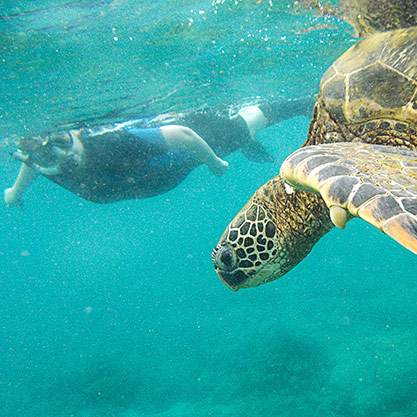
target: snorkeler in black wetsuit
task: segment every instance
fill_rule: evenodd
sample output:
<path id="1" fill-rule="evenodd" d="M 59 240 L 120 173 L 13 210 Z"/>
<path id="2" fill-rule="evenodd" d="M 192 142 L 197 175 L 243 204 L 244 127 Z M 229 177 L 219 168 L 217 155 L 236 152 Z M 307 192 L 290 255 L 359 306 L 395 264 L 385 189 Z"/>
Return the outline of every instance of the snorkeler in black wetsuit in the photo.
<path id="1" fill-rule="evenodd" d="M 246 157 L 257 162 L 273 162 L 272 158 L 256 140 L 254 136 L 258 130 L 281 120 L 310 113 L 313 105 L 313 98 L 297 99 L 245 107 L 234 113 L 229 108 L 221 110 L 205 109 L 183 114 L 159 116 L 152 119 L 139 119 L 93 129 L 82 129 L 38 138 L 21 140 L 15 157 L 23 162 L 18 178 L 13 186 L 5 191 L 5 201 L 8 206 L 21 205 L 21 198 L 25 190 L 38 175 L 42 175 L 86 200 L 98 203 L 109 203 L 122 200 L 146 198 L 164 193 L 179 185 L 192 170 L 205 163 L 214 174 L 220 176 L 226 171 L 228 163 L 220 159 L 240 148 Z"/>

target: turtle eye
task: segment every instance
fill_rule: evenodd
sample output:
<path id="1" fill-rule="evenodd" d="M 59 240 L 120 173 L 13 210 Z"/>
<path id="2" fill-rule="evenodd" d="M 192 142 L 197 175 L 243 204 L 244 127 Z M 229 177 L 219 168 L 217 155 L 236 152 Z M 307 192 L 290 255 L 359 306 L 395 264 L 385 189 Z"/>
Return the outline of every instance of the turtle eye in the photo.
<path id="1" fill-rule="evenodd" d="M 220 269 L 229 271 L 234 269 L 236 266 L 236 255 L 233 249 L 228 245 L 226 246 L 219 246 L 213 250 L 212 258 L 216 266 Z"/>

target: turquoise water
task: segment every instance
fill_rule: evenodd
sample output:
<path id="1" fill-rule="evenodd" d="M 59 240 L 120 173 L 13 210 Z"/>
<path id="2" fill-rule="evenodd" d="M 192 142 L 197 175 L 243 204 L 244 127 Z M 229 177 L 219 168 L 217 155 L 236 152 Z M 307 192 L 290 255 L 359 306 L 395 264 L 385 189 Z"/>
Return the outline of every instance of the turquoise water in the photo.
<path id="1" fill-rule="evenodd" d="M 219 280 L 212 267 L 210 253 L 229 221 L 259 186 L 277 173 L 281 160 L 305 140 L 309 119 L 301 116 L 265 130 L 258 137 L 277 159 L 277 165 L 259 165 L 246 161 L 239 152 L 227 158 L 231 167 L 223 178 L 214 178 L 204 166 L 196 170 L 174 191 L 154 198 L 102 206 L 85 202 L 48 181 L 40 180 L 27 192 L 24 212 L 0 206 L 3 221 L 0 242 L 0 417 L 206 417 L 362 416 L 397 417 L 417 415 L 417 324 L 416 257 L 364 222 L 353 220 L 344 231 L 334 230 L 322 239 L 305 261 L 277 282 L 232 294 Z M 121 120 L 133 114 L 147 114 L 219 104 L 248 102 L 256 97 L 293 97 L 317 92 L 320 76 L 329 64 L 355 41 L 347 27 L 336 20 L 320 18 L 307 11 L 295 13 L 290 1 L 132 1 L 53 1 L 2 2 L 0 25 L 1 71 L 0 122 L 2 171 L 0 185 L 3 190 L 13 182 L 19 165 L 10 158 L 7 142 L 16 136 L 81 124 Z"/>

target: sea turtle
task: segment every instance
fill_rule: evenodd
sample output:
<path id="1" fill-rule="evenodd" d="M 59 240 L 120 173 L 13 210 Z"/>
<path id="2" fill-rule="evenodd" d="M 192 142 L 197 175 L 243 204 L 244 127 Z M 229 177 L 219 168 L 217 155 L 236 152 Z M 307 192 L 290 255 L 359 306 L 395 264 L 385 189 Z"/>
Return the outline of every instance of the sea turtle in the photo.
<path id="1" fill-rule="evenodd" d="M 378 22 L 378 16 L 374 14 L 360 19 L 365 30 L 358 28 L 367 35 L 336 60 L 322 78 L 306 142 L 301 148 L 285 160 L 278 175 L 259 189 L 228 226 L 212 254 L 216 271 L 226 285 L 234 290 L 256 286 L 279 278 L 301 261 L 311 250 L 315 243 L 335 225 L 344 228 L 346 221 L 355 216 L 365 220 L 390 236 L 411 251 L 417 254 L 417 27 L 411 26 L 380 32 L 372 31 L 372 17 Z M 397 6 L 414 7 L 406 13 L 417 15 L 417 5 L 406 1 L 395 1 Z"/>

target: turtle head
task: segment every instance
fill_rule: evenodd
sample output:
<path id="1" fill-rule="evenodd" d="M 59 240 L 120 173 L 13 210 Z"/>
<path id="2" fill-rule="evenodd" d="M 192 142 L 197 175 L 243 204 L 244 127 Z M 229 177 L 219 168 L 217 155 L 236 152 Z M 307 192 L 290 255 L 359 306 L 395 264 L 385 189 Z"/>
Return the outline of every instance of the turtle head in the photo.
<path id="1" fill-rule="evenodd" d="M 251 288 L 278 279 L 289 271 L 295 266 L 309 253 L 316 242 L 333 227 L 329 217 L 328 210 L 323 201 L 318 196 L 302 191 L 292 189 L 284 183 L 279 175 L 260 188 L 256 192 L 228 226 L 212 253 L 212 257 L 216 272 L 224 283 L 231 289 L 235 291 L 241 288 Z"/>

